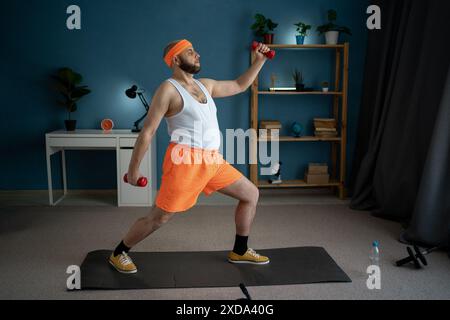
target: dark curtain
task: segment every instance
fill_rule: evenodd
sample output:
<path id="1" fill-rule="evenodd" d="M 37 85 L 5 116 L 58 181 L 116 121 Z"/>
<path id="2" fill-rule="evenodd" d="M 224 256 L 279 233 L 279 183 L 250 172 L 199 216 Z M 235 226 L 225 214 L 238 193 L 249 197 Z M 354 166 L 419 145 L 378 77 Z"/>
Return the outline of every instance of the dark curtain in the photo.
<path id="1" fill-rule="evenodd" d="M 402 222 L 406 229 L 399 239 L 427 246 L 447 245 L 450 240 L 450 128 L 450 96 L 450 1 L 382 0 L 375 0 L 371 2 L 381 8 L 382 30 L 369 31 L 366 62 L 357 141 L 349 190 L 352 197 L 350 205 L 351 209 L 368 210 L 377 216 Z"/>

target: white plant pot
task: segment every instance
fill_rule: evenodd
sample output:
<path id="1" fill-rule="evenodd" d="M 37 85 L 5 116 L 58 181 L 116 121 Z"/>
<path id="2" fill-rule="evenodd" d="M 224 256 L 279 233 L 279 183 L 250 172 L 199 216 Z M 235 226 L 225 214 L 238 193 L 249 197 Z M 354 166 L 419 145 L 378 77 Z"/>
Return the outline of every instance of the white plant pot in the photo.
<path id="1" fill-rule="evenodd" d="M 338 42 L 339 35 L 339 31 L 329 31 L 325 33 L 326 43 L 326 44 L 331 45 L 336 45 Z"/>
<path id="2" fill-rule="evenodd" d="M 324 92 L 328 92 L 329 90 L 329 88 L 322 88 L 323 93 Z"/>

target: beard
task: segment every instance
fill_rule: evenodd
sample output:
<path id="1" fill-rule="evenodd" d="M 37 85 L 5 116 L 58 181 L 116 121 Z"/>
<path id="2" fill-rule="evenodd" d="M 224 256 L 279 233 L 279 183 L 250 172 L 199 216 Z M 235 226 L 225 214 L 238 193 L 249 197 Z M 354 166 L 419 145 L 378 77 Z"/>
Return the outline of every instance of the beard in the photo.
<path id="1" fill-rule="evenodd" d="M 198 66 L 194 64 L 191 64 L 186 61 L 181 57 L 179 57 L 181 61 L 181 64 L 179 65 L 180 69 L 181 69 L 186 72 L 192 74 L 197 74 L 200 72 L 201 68 L 201 66 Z"/>

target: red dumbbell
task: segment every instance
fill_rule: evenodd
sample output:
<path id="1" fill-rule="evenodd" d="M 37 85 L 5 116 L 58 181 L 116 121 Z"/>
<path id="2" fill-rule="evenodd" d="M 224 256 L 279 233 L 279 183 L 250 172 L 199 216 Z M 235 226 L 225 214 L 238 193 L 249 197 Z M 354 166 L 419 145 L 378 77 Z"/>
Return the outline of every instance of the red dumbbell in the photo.
<path id="1" fill-rule="evenodd" d="M 272 59 L 275 57 L 275 51 L 273 50 L 271 50 L 265 53 L 265 54 L 267 58 L 271 60 Z M 252 49 L 254 50 L 258 47 L 259 43 L 257 41 L 253 41 L 252 45 Z"/>
<path id="2" fill-rule="evenodd" d="M 148 183 L 148 181 L 146 177 L 140 177 L 137 181 L 137 185 L 140 187 L 146 187 Z M 123 178 L 125 183 L 128 183 L 128 177 L 126 173 Z"/>

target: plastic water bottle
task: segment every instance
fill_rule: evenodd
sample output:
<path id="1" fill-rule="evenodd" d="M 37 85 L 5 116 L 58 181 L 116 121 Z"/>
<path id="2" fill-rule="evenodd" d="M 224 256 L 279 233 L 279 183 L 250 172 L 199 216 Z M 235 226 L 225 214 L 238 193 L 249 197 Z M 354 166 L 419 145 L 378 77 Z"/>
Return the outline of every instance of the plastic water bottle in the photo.
<path id="1" fill-rule="evenodd" d="M 377 241 L 373 241 L 372 246 L 369 257 L 372 266 L 373 265 L 379 266 L 379 259 L 380 255 L 379 248 L 379 242 Z"/>

